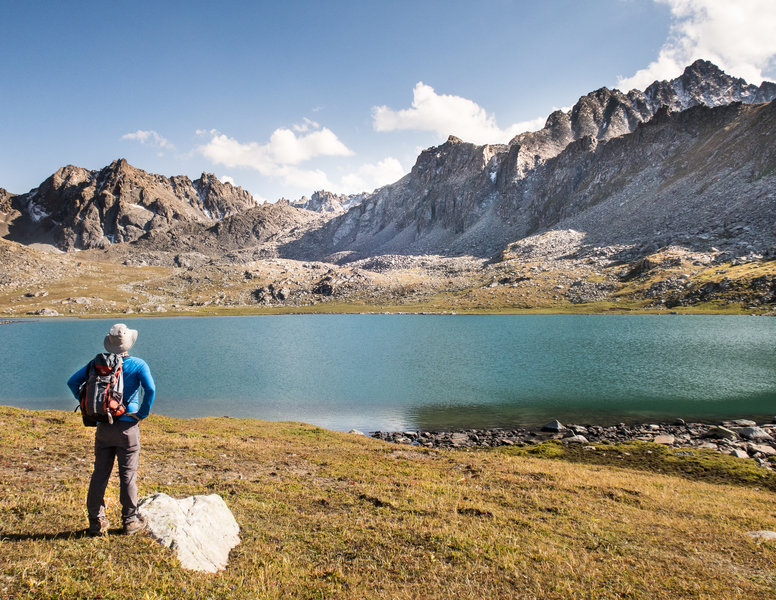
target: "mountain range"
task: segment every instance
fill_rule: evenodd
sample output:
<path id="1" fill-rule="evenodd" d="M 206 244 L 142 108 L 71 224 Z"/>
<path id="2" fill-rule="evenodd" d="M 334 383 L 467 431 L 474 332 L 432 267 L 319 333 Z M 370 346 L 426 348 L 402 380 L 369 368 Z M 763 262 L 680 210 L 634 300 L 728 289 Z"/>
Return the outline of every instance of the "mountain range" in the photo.
<path id="1" fill-rule="evenodd" d="M 552 112 L 541 130 L 519 134 L 507 144 L 475 145 L 451 136 L 444 144 L 424 150 L 407 176 L 374 192 L 348 196 L 319 191 L 298 201 L 257 204 L 247 191 L 206 174 L 193 181 L 184 176 L 166 177 L 136 169 L 122 159 L 96 172 L 67 165 L 29 192 L 15 195 L 0 189 L 0 236 L 23 244 L 46 243 L 63 251 L 99 249 L 108 257 L 142 255 L 155 264 L 182 266 L 181 253 L 224 264 L 271 258 L 345 265 L 384 255 L 462 257 L 493 261 L 521 258 L 549 260 L 601 255 L 631 263 L 663 248 L 675 246 L 720 257 L 773 256 L 776 245 L 774 206 L 776 199 L 776 84 L 769 82 L 756 86 L 728 75 L 708 61 L 698 60 L 674 80 L 655 82 L 644 91 L 601 88 L 580 98 L 570 110 Z"/>

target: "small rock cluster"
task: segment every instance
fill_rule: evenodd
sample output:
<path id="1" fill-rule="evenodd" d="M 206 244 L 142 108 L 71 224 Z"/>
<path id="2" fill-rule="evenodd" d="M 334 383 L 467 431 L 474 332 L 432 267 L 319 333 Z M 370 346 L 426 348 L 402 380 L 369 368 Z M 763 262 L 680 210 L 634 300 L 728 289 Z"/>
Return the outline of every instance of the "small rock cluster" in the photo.
<path id="1" fill-rule="evenodd" d="M 716 425 L 700 423 L 687 423 L 680 419 L 673 424 L 648 424 L 605 426 L 563 424 L 556 420 L 539 429 L 520 428 L 508 429 L 471 429 L 452 431 L 434 431 L 373 432 L 372 437 L 395 443 L 408 444 L 432 448 L 467 448 L 512 446 L 518 444 L 540 444 L 549 440 L 558 440 L 565 444 L 576 443 L 584 444 L 640 441 L 656 443 L 678 448 L 694 448 L 711 449 L 725 454 L 754 459 L 765 468 L 774 468 L 769 459 L 776 456 L 776 424 L 765 424 L 758 426 L 755 421 L 741 419 Z"/>

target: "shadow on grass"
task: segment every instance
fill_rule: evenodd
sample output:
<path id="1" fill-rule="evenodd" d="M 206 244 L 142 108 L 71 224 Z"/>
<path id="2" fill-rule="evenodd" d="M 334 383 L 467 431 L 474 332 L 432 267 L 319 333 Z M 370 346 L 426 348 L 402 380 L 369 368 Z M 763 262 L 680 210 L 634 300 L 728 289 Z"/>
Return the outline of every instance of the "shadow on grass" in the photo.
<path id="1" fill-rule="evenodd" d="M 106 537 L 104 536 L 90 536 L 85 528 L 79 530 L 65 531 L 53 533 L 4 533 L 0 534 L 0 541 L 7 541 L 11 542 L 18 541 L 60 540 L 61 539 L 77 539 L 89 537 Z M 122 529 L 118 528 L 107 531 L 109 535 L 118 535 L 122 534 Z"/>

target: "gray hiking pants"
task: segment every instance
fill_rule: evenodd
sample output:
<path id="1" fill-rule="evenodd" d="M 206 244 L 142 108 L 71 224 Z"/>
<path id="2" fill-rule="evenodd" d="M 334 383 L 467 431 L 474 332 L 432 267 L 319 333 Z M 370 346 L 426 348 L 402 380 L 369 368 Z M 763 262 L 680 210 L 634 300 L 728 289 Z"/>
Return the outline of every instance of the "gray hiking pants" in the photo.
<path id="1" fill-rule="evenodd" d="M 140 446 L 139 425 L 135 422 L 116 421 L 113 425 L 99 423 L 96 429 L 94 450 L 95 454 L 94 468 L 89 487 L 87 498 L 87 508 L 89 520 L 93 522 L 105 516 L 104 495 L 116 457 L 118 462 L 120 485 L 120 500 L 122 507 L 122 521 L 125 525 L 137 519 L 137 471 Z"/>

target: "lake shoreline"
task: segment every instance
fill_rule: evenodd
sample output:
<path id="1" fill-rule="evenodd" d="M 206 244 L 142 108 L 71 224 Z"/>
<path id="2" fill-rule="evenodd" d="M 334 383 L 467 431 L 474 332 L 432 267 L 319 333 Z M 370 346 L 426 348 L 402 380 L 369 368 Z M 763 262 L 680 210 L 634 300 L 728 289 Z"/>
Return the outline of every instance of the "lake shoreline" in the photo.
<path id="1" fill-rule="evenodd" d="M 614 316 L 625 315 L 746 316 L 776 317 L 776 311 L 762 308 L 748 308 L 740 306 L 698 307 L 676 307 L 670 310 L 663 308 L 613 308 L 608 306 L 603 308 L 592 305 L 564 305 L 557 307 L 533 307 L 527 308 L 499 307 L 476 309 L 416 309 L 398 310 L 394 308 L 384 308 L 378 305 L 337 305 L 327 310 L 325 304 L 304 306 L 262 308 L 246 307 L 205 310 L 151 312 L 113 312 L 62 314 L 53 315 L 36 312 L 19 313 L 6 311 L 8 323 L 26 320 L 57 320 L 78 319 L 91 320 L 98 319 L 115 320 L 139 318 L 214 317 L 312 315 L 416 315 L 451 316 L 482 315 L 545 315 L 609 315 Z"/>
<path id="2" fill-rule="evenodd" d="M 562 424 L 556 420 L 540 428 L 487 428 L 457 429 L 441 431 L 400 431 L 392 432 L 376 431 L 369 433 L 370 437 L 393 443 L 428 448 L 478 449 L 522 445 L 539 445 L 549 441 L 564 444 L 581 444 L 587 450 L 598 451 L 602 445 L 636 442 L 654 443 L 688 452 L 694 449 L 711 450 L 741 458 L 752 458 L 762 466 L 770 469 L 774 467 L 772 460 L 776 460 L 776 423 L 758 424 L 750 419 L 740 419 L 714 424 L 689 422 L 679 419 L 672 424 L 644 423 L 629 425 L 623 423 L 613 426 Z"/>

